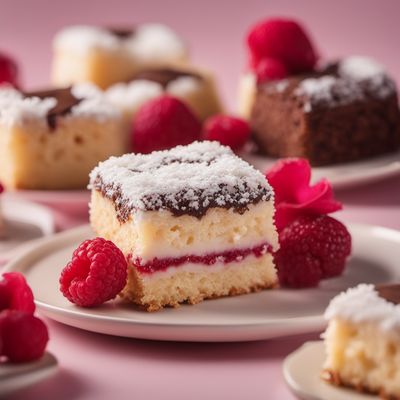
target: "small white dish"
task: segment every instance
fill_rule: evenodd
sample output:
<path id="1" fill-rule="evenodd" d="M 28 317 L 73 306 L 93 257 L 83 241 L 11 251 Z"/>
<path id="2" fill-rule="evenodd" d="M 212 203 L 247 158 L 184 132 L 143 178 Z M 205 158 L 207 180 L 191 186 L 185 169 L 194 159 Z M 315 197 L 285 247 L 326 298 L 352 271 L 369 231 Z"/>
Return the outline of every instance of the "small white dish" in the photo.
<path id="1" fill-rule="evenodd" d="M 47 378 L 56 372 L 57 368 L 57 360 L 51 353 L 46 352 L 41 359 L 31 362 L 18 364 L 8 363 L 0 363 L 0 397 L 6 396 L 13 392 L 24 388 Z"/>
<path id="2" fill-rule="evenodd" d="M 37 306 L 44 315 L 62 323 L 91 331 L 120 336 L 159 340 L 217 342 L 261 340 L 282 336 L 321 330 L 325 325 L 323 313 L 330 300 L 340 292 L 361 282 L 372 283 L 395 282 L 400 280 L 400 271 L 397 263 L 400 258 L 400 232 L 385 228 L 366 225 L 348 224 L 353 240 L 353 255 L 343 276 L 325 281 L 317 288 L 302 290 L 279 289 L 246 295 L 206 301 L 196 305 L 183 305 L 177 309 L 168 308 L 154 313 L 147 313 L 130 304 L 125 304 L 118 300 L 109 302 L 98 308 L 80 308 L 70 303 L 60 294 L 58 281 L 62 269 L 71 258 L 73 250 L 83 241 L 95 235 L 89 226 L 80 227 L 40 240 L 11 261 L 4 269 L 8 271 L 18 271 L 24 273 L 34 293 Z"/>
<path id="3" fill-rule="evenodd" d="M 396 152 L 391 154 L 372 158 L 366 160 L 328 166 L 312 168 L 312 182 L 316 182 L 323 178 L 327 178 L 335 189 L 351 187 L 384 179 L 400 174 L 400 152 Z M 248 154 L 241 154 L 241 157 L 263 172 L 269 169 L 277 160 L 272 158 Z"/>
<path id="4" fill-rule="evenodd" d="M 32 240 L 51 235 L 55 232 L 55 224 L 52 212 L 47 208 L 40 205 L 16 199 L 11 199 L 5 196 L 1 201 L 2 212 L 4 216 L 6 228 L 5 237 L 0 239 L 0 264 L 11 257 L 14 252 L 19 251 L 20 246 Z"/>
<path id="5" fill-rule="evenodd" d="M 354 390 L 346 388 L 334 386 L 324 381 L 320 377 L 325 357 L 324 341 L 311 341 L 306 343 L 285 358 L 283 365 L 283 372 L 286 383 L 295 395 L 304 400 L 372 400 L 379 398 L 373 395 L 360 393 Z"/>

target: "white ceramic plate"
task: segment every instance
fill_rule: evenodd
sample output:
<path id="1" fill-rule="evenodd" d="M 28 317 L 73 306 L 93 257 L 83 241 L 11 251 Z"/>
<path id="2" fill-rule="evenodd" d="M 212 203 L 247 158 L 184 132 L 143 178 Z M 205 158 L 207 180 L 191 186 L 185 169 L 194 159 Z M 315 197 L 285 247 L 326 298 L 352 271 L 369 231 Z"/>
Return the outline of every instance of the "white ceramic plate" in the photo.
<path id="1" fill-rule="evenodd" d="M 334 188 L 344 188 L 376 181 L 394 176 L 400 174 L 400 151 L 392 154 L 377 157 L 362 161 L 323 167 L 316 167 L 312 168 L 312 182 L 316 182 L 322 178 L 327 178 L 331 183 Z M 254 155 L 241 154 L 242 157 L 259 169 L 264 172 L 272 166 L 276 161 L 276 159 Z"/>
<path id="2" fill-rule="evenodd" d="M 28 241 L 53 234 L 55 230 L 55 225 L 53 216 L 50 210 L 40 205 L 6 197 L 1 201 L 1 206 L 5 221 L 6 227 L 6 234 L 4 238 L 0 239 L 0 264 L 11 257 L 14 252 L 18 251 L 20 245 L 24 244 Z"/>
<path id="3" fill-rule="evenodd" d="M 303 290 L 273 290 L 241 296 L 206 301 L 194 306 L 184 305 L 177 309 L 167 309 L 154 313 L 148 313 L 138 310 L 134 306 L 115 301 L 93 309 L 78 308 L 67 301 L 59 291 L 58 281 L 61 270 L 71 258 L 72 251 L 84 240 L 94 235 L 88 225 L 42 240 L 31 249 L 9 263 L 6 269 L 23 272 L 33 290 L 37 304 L 42 313 L 60 322 L 91 331 L 122 336 L 161 340 L 196 341 L 241 341 L 258 340 L 322 329 L 325 325 L 322 315 L 330 299 L 339 292 L 360 282 L 380 283 L 400 280 L 400 271 L 398 263 L 400 256 L 400 232 L 384 228 L 362 225 L 349 225 L 354 241 L 353 257 L 349 262 L 346 273 L 341 277 L 322 282 L 319 288 Z"/>
<path id="4" fill-rule="evenodd" d="M 366 394 L 359 393 L 353 390 L 334 386 L 322 380 L 320 376 L 325 357 L 324 343 L 321 341 L 314 341 L 312 342 L 307 342 L 298 349 L 286 357 L 283 366 L 283 372 L 285 381 L 295 395 L 304 400 L 371 400 L 378 399 L 378 397 Z"/>
<path id="5" fill-rule="evenodd" d="M 27 363 L 18 364 L 4 363 L 0 363 L 0 397 L 5 396 L 15 391 L 26 387 L 38 382 L 52 375 L 57 370 L 57 361 L 53 355 L 47 352 L 46 352 L 43 357 L 39 360 Z"/>

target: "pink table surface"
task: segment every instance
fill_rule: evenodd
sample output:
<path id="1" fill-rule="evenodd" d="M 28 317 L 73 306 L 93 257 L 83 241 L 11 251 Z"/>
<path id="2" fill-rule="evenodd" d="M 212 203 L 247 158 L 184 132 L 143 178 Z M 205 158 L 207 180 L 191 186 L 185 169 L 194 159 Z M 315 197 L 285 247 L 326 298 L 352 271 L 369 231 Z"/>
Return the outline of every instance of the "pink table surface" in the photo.
<path id="1" fill-rule="evenodd" d="M 48 83 L 51 56 L 50 49 L 51 38 L 57 30 L 66 25 L 85 23 L 116 25 L 148 21 L 160 21 L 172 26 L 190 42 L 194 61 L 215 70 L 223 97 L 229 109 L 234 111 L 238 77 L 245 64 L 244 33 L 250 24 L 266 16 L 291 16 L 301 19 L 311 31 L 322 56 L 331 58 L 351 54 L 363 54 L 375 57 L 385 64 L 396 79 L 400 79 L 400 62 L 396 38 L 400 36 L 399 12 L 400 4 L 397 0 L 353 0 L 339 1 L 301 0 L 252 0 L 190 1 L 168 0 L 162 2 L 154 0 L 139 1 L 125 0 L 102 1 L 86 0 L 57 2 L 53 0 L 0 0 L 0 50 L 6 50 L 13 54 L 21 64 L 24 85 L 31 88 Z M 61 368 L 55 376 L 9 397 L 13 400 L 48 399 L 82 399 L 86 400 L 131 399 L 264 399 L 293 399 L 282 378 L 282 362 L 285 356 L 304 342 L 318 337 L 318 333 L 282 339 L 248 343 L 230 343 L 214 344 L 155 342 L 116 338 L 87 332 L 47 320 L 51 336 L 49 350 L 57 356 Z M 400 229 L 400 177 L 359 188 L 338 192 L 338 198 L 345 203 L 345 210 L 337 215 L 343 220 L 375 224 Z M 86 216 L 67 215 L 60 210 L 54 210 L 59 231 L 87 221 Z"/>

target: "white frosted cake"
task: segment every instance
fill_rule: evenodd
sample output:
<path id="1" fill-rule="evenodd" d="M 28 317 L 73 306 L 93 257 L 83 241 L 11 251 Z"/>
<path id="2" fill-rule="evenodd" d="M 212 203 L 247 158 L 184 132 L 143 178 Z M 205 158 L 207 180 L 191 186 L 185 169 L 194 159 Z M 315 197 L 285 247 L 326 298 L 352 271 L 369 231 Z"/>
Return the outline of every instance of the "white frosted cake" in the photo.
<path id="1" fill-rule="evenodd" d="M 361 284 L 359 286 L 349 289 L 332 300 L 325 313 L 325 318 L 330 322 L 324 336 L 327 356 L 322 377 L 335 385 L 351 387 L 358 390 L 380 395 L 386 399 L 400 399 L 400 285 L 381 286 L 376 289 L 373 285 Z"/>
<path id="2" fill-rule="evenodd" d="M 67 189 L 82 188 L 87 185 L 89 172 L 101 161 L 113 155 L 121 155 L 127 151 L 127 139 L 121 112 L 102 96 L 85 95 L 78 85 L 69 89 L 54 89 L 43 91 L 25 93 L 9 87 L 0 89 L 0 180 L 7 188 L 28 189 Z"/>
<path id="3" fill-rule="evenodd" d="M 129 260 L 128 282 L 123 295 L 151 312 L 166 306 L 176 306 L 181 302 L 196 303 L 208 298 L 242 294 L 273 287 L 278 283 L 271 252 L 278 249 L 278 238 L 273 222 L 274 209 L 273 192 L 263 175 L 237 156 L 229 149 L 214 142 L 195 142 L 187 146 L 179 146 L 171 150 L 151 153 L 147 155 L 129 154 L 118 158 L 112 157 L 93 170 L 90 177 L 91 198 L 90 215 L 91 224 L 96 234 L 112 241 L 120 248 Z"/>
<path id="4" fill-rule="evenodd" d="M 139 107 L 147 101 L 164 94 L 168 94 L 178 98 L 187 104 L 199 119 L 203 120 L 212 115 L 223 111 L 217 91 L 213 76 L 210 72 L 189 67 L 181 68 L 176 67 L 172 68 L 163 68 L 146 70 L 137 74 L 128 82 L 123 82 L 113 85 L 105 92 L 108 99 L 122 109 L 127 119 L 131 121 Z"/>
<path id="5" fill-rule="evenodd" d="M 175 32 L 165 25 L 157 24 L 142 24 L 130 29 L 117 29 L 88 26 L 73 26 L 65 28 L 56 35 L 53 44 L 54 57 L 52 71 L 52 82 L 57 85 L 68 85 L 73 83 L 90 81 L 100 87 L 105 88 L 119 81 L 125 81 L 144 69 L 180 65 L 187 63 L 188 53 L 185 43 Z"/>

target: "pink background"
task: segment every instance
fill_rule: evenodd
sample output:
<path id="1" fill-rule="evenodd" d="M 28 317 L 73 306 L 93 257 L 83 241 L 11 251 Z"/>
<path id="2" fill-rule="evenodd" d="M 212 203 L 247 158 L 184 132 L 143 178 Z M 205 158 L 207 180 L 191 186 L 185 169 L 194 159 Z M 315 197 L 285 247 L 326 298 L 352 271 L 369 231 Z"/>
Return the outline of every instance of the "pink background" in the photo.
<path id="1" fill-rule="evenodd" d="M 400 80 L 400 58 L 398 54 L 400 1 L 340 0 L 279 1 L 257 0 L 237 1 L 231 0 L 163 1 L 145 0 L 141 2 L 125 0 L 98 1 L 14 0 L 0 0 L 0 50 L 7 50 L 20 61 L 25 84 L 31 88 L 46 84 L 48 80 L 51 55 L 51 39 L 55 32 L 66 25 L 82 23 L 118 25 L 129 25 L 146 21 L 164 22 L 171 25 L 190 43 L 194 60 L 216 71 L 224 98 L 232 110 L 236 102 L 235 96 L 238 77 L 245 63 L 244 33 L 252 23 L 266 16 L 291 16 L 302 20 L 312 34 L 320 52 L 325 58 L 351 54 L 362 54 L 376 57 L 396 78 Z M 12 396 L 13 400 L 42 399 L 154 399 L 238 399 L 294 399 L 284 384 L 281 370 L 283 358 L 306 340 L 318 338 L 318 334 L 252 343 L 201 344 L 152 342 L 110 337 L 78 330 L 48 320 L 51 336 L 49 348 L 58 358 L 60 365 L 59 372 L 52 378 Z M 400 229 L 400 192 L 399 177 L 386 181 L 337 193 L 338 198 L 345 202 L 345 211 L 338 215 L 345 220 L 383 225 Z M 64 215 L 59 210 L 56 214 L 60 230 L 86 220 Z"/>
<path id="2" fill-rule="evenodd" d="M 51 55 L 51 41 L 54 34 L 63 26 L 82 23 L 116 25 L 120 24 L 129 26 L 139 22 L 163 22 L 169 24 L 185 38 L 190 45 L 194 61 L 215 71 L 225 100 L 231 109 L 235 106 L 237 79 L 245 64 L 244 34 L 252 23 L 267 16 L 291 16 L 303 21 L 314 39 L 320 54 L 324 57 L 334 57 L 352 54 L 361 54 L 376 57 L 396 78 L 400 79 L 400 57 L 398 57 L 398 39 L 400 35 L 400 25 L 399 20 L 400 2 L 393 0 L 332 0 L 328 1 L 314 0 L 282 1 L 260 0 L 199 0 L 193 1 L 166 0 L 162 1 L 150 0 L 137 1 L 121 0 L 106 1 L 102 0 L 0 0 L 0 50 L 7 50 L 17 58 L 21 65 L 24 81 L 30 87 L 47 84 L 49 75 Z"/>

